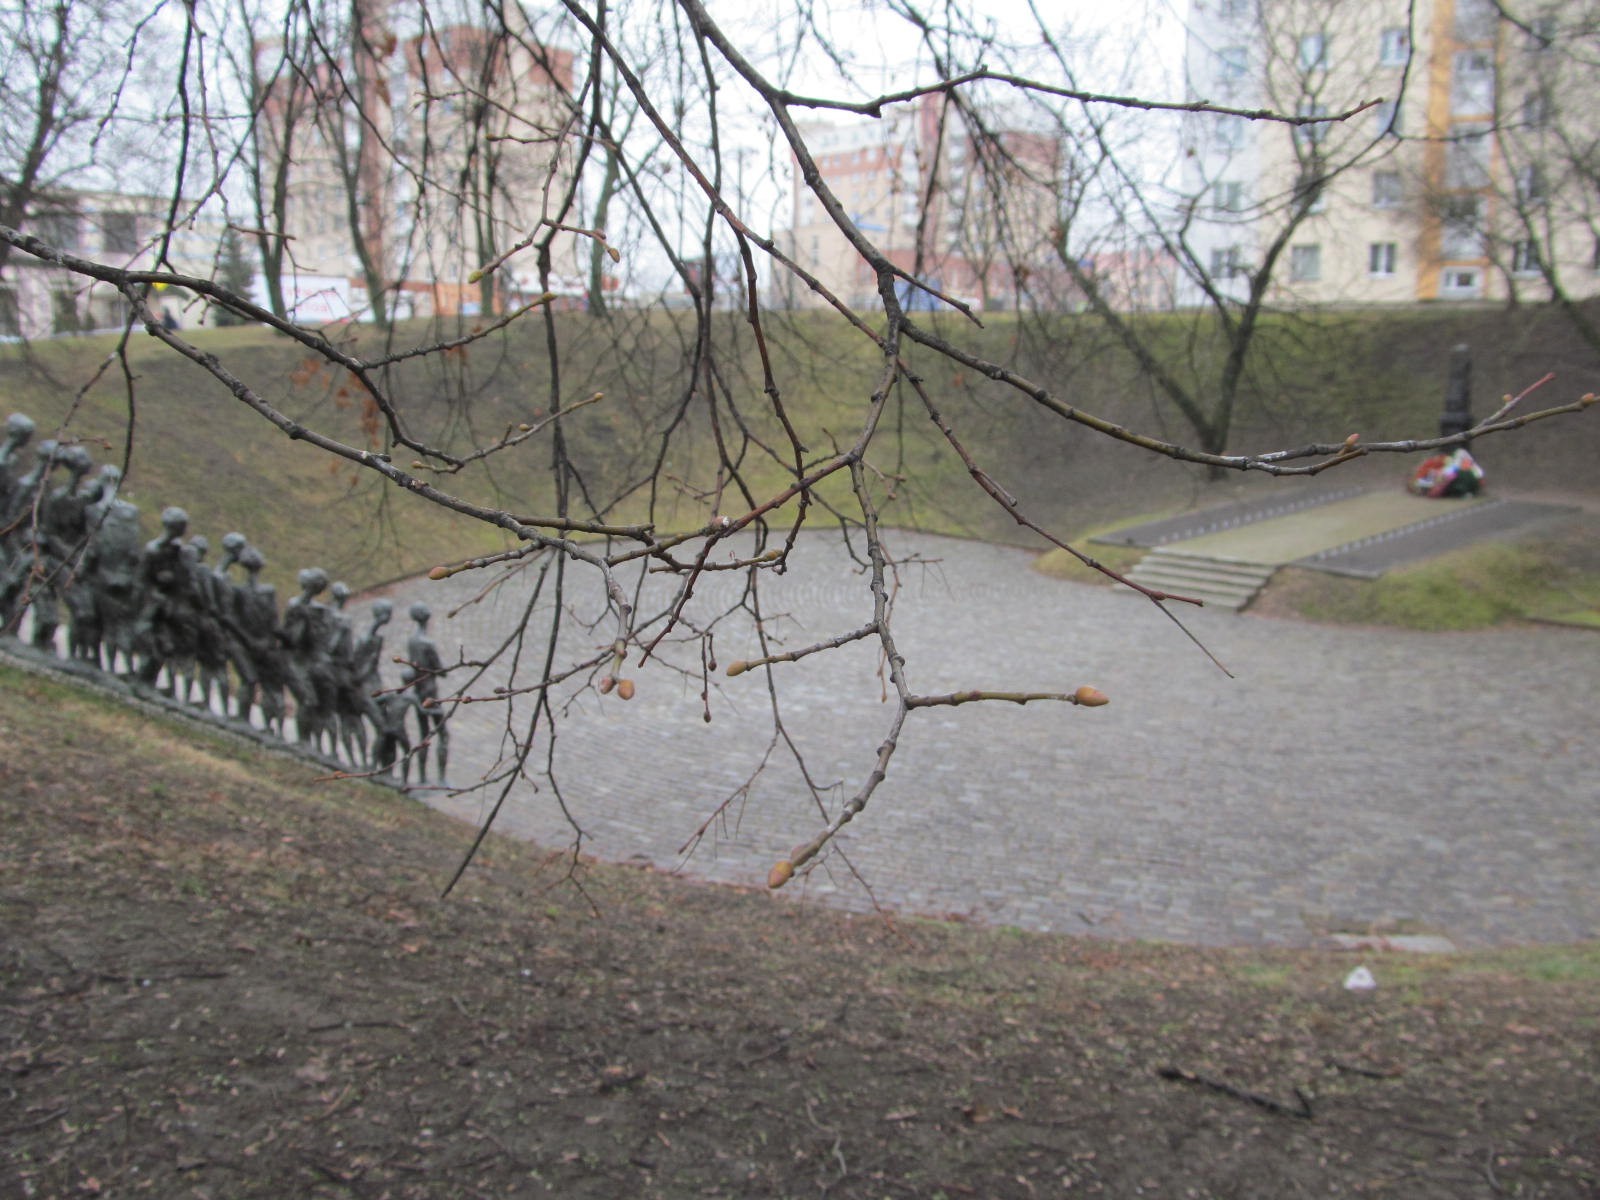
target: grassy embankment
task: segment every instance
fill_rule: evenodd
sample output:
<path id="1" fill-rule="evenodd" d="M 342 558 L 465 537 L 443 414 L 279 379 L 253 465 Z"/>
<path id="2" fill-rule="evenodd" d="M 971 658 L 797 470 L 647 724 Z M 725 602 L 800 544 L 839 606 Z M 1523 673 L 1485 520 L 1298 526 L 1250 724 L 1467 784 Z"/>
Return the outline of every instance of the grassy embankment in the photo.
<path id="1" fill-rule="evenodd" d="M 504 547 L 503 532 L 445 511 L 272 430 L 203 372 L 141 336 L 131 346 L 134 404 L 117 363 L 96 377 L 114 343 L 98 336 L 0 350 L 0 384 L 11 408 L 32 413 L 49 432 L 72 413 L 65 431 L 117 459 L 133 413 L 133 455 L 127 490 L 151 523 L 164 504 L 182 504 L 209 538 L 238 527 L 264 548 L 279 589 L 291 588 L 295 568 L 316 561 L 359 587 Z M 1448 347 L 1464 339 L 1475 346 L 1479 397 L 1519 387 L 1551 368 L 1563 377 L 1544 397 L 1551 403 L 1600 385 L 1589 356 L 1553 314 L 1419 311 L 1271 321 L 1262 334 L 1273 368 L 1250 378 L 1235 415 L 1230 447 L 1251 450 L 1360 433 L 1367 441 L 1429 434 L 1435 426 Z M 558 319 L 563 405 L 601 391 L 606 398 L 561 420 L 586 489 L 573 508 L 682 528 L 745 505 L 737 494 L 718 497 L 712 438 L 740 441 L 726 395 L 736 398 L 754 439 L 743 444 L 742 466 L 758 499 L 782 486 L 786 476 L 761 447 L 781 445 L 775 422 L 761 411 L 759 368 L 741 319 L 731 314 L 718 335 L 739 346 L 735 372 L 721 379 L 715 431 L 701 402 L 682 423 L 672 422 L 693 355 L 680 313 L 608 328 L 571 314 Z M 932 398 L 980 463 L 1040 521 L 1074 539 L 1132 520 L 1216 502 L 1252 488 L 1292 489 L 1298 481 L 1243 478 L 1208 484 L 1199 470 L 1145 453 L 1065 422 L 968 370 L 912 348 L 906 352 Z M 1569 571 L 1570 547 L 1557 540 L 1518 546 L 1510 572 L 1501 547 L 1364 586 L 1337 580 L 1299 581 L 1291 591 L 1294 608 L 1318 619 L 1388 621 L 1432 626 L 1593 602 L 1593 563 Z M 531 321 L 461 353 L 393 364 L 383 375 L 413 433 L 458 454 L 547 411 L 550 373 L 543 328 Z M 1060 399 L 1119 423 L 1182 442 L 1191 436 L 1124 354 L 1086 317 L 1037 322 L 996 315 L 981 329 L 939 317 L 940 333 L 1048 385 Z M 896 389 L 870 460 L 888 521 L 943 532 L 1039 544 L 974 485 L 908 386 Z M 876 375 L 871 344 L 815 314 L 775 319 L 767 331 L 782 396 L 813 460 L 854 439 Z M 202 330 L 190 335 L 281 411 L 360 446 L 382 449 L 386 439 L 348 380 L 309 361 L 303 350 L 262 329 Z M 1595 488 L 1600 421 L 1593 417 L 1535 427 L 1480 447 L 1494 485 Z M 518 513 L 554 510 L 548 429 L 524 446 L 437 482 L 466 499 Z M 1216 351 L 1176 316 L 1151 320 L 1164 357 L 1203 393 Z M 1389 458 L 1354 463 L 1345 476 L 1380 484 L 1403 477 L 1409 463 Z M 842 478 L 820 488 L 824 501 L 846 502 Z M 357 353 L 375 355 L 372 331 L 355 329 Z M 1093 548 L 1110 566 L 1127 566 L 1127 555 Z M 659 456 L 662 485 L 646 485 Z"/>

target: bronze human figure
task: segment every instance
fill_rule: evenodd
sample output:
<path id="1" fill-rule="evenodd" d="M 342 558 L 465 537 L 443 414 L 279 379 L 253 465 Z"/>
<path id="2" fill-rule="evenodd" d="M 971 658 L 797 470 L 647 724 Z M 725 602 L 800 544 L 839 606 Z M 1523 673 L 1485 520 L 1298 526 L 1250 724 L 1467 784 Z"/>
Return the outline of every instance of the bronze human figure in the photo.
<path id="1" fill-rule="evenodd" d="M 416 695 L 422 730 L 418 756 L 419 780 L 426 780 L 427 747 L 430 741 L 435 745 L 438 777 L 442 782 L 446 774 L 449 744 L 446 716 L 436 703 L 439 695 L 437 680 L 444 674 L 445 668 L 437 647 L 426 631 L 432 613 L 426 604 L 418 602 L 410 607 L 409 614 L 416 626 L 407 644 L 407 659 L 417 674 L 412 689 Z"/>
<path id="2" fill-rule="evenodd" d="M 400 687 L 376 697 L 376 708 L 379 716 L 374 744 L 373 769 L 385 775 L 394 774 L 397 766 L 400 780 L 404 782 L 408 777 L 412 747 L 407 728 L 407 715 L 415 711 L 420 730 L 426 735 L 427 721 L 413 686 L 418 673 L 408 666 L 400 671 Z M 419 782 L 425 780 L 425 745 L 417 765 Z"/>
<path id="3" fill-rule="evenodd" d="M 259 706 L 264 727 L 281 737 L 286 711 L 284 696 L 291 674 L 279 619 L 275 588 L 258 580 L 265 559 L 255 547 L 247 545 L 239 552 L 239 563 L 246 573 L 246 582 L 233 588 L 231 609 L 234 630 L 239 640 L 247 666 L 241 673 L 237 716 L 248 721 L 252 697 Z"/>
<path id="4" fill-rule="evenodd" d="M 335 714 L 338 741 L 347 759 L 355 766 L 367 763 L 368 744 L 367 723 L 370 719 L 376 725 L 376 710 L 370 697 L 361 692 L 356 658 L 357 648 L 353 622 L 344 610 L 352 593 L 347 584 L 340 581 L 332 584 L 330 592 L 333 602 L 331 616 L 333 632 L 329 645 L 335 683 Z"/>
<path id="5" fill-rule="evenodd" d="M 195 603 L 192 585 L 193 551 L 182 541 L 188 529 L 188 515 L 181 507 L 169 506 L 161 515 L 163 534 L 147 544 L 140 558 L 138 578 L 142 603 L 135 621 L 134 642 L 139 661 L 135 677 L 144 686 L 154 687 L 163 668 L 168 672 L 167 694 L 176 695 L 178 683 L 195 656 Z"/>
<path id="6" fill-rule="evenodd" d="M 132 672 L 135 653 L 135 632 L 141 607 L 139 584 L 142 546 L 139 510 L 134 504 L 115 496 L 114 489 L 108 500 L 103 491 L 101 500 L 90 509 L 90 542 L 81 572 L 86 582 L 92 616 L 83 635 L 84 657 L 110 671 L 118 670 L 117 659 L 120 653 L 126 670 Z"/>
<path id="7" fill-rule="evenodd" d="M 322 568 L 303 568 L 297 577 L 302 591 L 288 603 L 283 620 L 282 638 L 288 653 L 291 670 L 288 682 L 296 700 L 296 723 L 300 742 L 326 754 L 337 751 L 334 722 L 336 685 L 329 647 L 335 635 L 331 611 L 318 597 L 328 589 L 328 575 Z"/>

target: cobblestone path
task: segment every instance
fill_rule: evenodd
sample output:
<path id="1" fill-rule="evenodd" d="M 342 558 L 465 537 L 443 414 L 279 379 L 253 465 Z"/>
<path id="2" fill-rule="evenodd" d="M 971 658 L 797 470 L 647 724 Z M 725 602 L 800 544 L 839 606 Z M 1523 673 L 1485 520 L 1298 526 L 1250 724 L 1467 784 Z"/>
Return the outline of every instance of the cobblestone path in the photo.
<path id="1" fill-rule="evenodd" d="M 1064 583 L 1033 573 L 1026 551 L 903 533 L 894 550 L 935 561 L 902 569 L 896 627 L 913 689 L 926 694 L 973 687 L 1066 690 L 1091 682 L 1113 698 L 1108 707 L 977 705 L 912 712 L 887 781 L 837 843 L 885 908 L 1056 931 L 1210 944 L 1315 944 L 1331 932 L 1394 929 L 1440 934 L 1462 947 L 1600 936 L 1600 636 L 1556 628 L 1437 635 L 1321 626 L 1200 611 L 1184 619 L 1237 677 L 1229 680 L 1161 614 L 1134 594 Z M 710 724 L 702 713 L 698 650 L 678 649 L 683 675 L 662 666 L 630 667 L 639 689 L 631 704 L 581 691 L 571 702 L 555 762 L 563 803 L 584 832 L 583 850 L 609 860 L 646 862 L 698 878 L 761 885 L 772 862 L 819 828 L 820 816 L 782 745 L 743 793 L 773 734 L 764 676 L 713 677 Z M 869 769 L 889 721 L 871 646 L 863 644 L 776 668 L 786 729 L 805 753 L 812 778 L 851 794 Z M 871 614 L 865 579 L 834 544 L 819 537 L 803 541 L 792 573 L 774 580 L 764 608 L 789 648 L 859 628 Z M 433 634 L 447 657 L 477 658 L 503 637 L 529 598 L 523 584 L 446 618 L 484 582 L 471 576 L 442 583 L 413 581 L 392 589 L 401 604 L 389 645 L 403 644 L 403 604 L 423 597 L 435 611 Z M 451 782 L 467 784 L 496 762 L 505 722 L 495 704 L 467 706 L 455 722 Z M 548 782 L 514 789 L 497 828 L 557 847 L 573 834 Z M 870 908 L 867 893 L 838 856 L 782 892 L 782 899 Z M 738 580 L 720 574 L 703 580 L 692 603 L 700 614 L 732 598 Z M 717 635 L 720 665 L 755 653 L 748 624 Z M 729 796 L 738 797 L 690 856 L 679 849 Z M 433 802 L 472 821 L 487 807 L 482 796 Z M 604 627 L 573 643 L 609 641 Z"/>

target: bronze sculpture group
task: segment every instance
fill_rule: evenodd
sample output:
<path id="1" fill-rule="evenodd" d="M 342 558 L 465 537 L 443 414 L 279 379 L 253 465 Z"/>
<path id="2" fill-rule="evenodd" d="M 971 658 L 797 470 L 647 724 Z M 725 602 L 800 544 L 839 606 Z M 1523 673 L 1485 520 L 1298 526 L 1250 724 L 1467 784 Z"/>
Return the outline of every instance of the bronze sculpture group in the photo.
<path id="1" fill-rule="evenodd" d="M 174 506 L 162 511 L 160 536 L 143 541 L 137 507 L 117 495 L 122 472 L 108 463 L 97 471 L 85 447 L 41 441 L 28 471 L 21 460 L 36 428 L 27 415 L 12 414 L 0 446 L 0 631 L 15 637 L 29 616 L 33 646 L 55 654 L 64 619 L 67 657 L 76 662 L 122 675 L 136 685 L 284 736 L 291 716 L 299 745 L 365 770 L 426 781 L 431 748 L 441 782 L 448 762 L 448 735 L 436 683 L 446 667 L 427 630 L 431 612 L 416 603 L 398 687 L 386 687 L 380 674 L 385 628 L 394 613 L 390 600 L 373 601 L 369 626 L 359 633 L 346 609 L 351 589 L 315 566 L 298 572 L 300 591 L 280 612 L 275 589 L 259 579 L 265 559 L 241 532 L 224 535 L 215 565 L 205 563 L 211 545 L 202 535 L 188 536 L 188 513 Z"/>

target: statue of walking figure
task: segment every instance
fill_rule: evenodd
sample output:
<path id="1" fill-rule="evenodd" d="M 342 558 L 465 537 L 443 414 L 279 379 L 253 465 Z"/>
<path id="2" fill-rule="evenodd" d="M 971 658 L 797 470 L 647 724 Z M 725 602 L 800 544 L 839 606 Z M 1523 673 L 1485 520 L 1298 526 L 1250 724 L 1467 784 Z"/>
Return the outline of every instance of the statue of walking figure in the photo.
<path id="1" fill-rule="evenodd" d="M 291 667 L 290 686 L 296 701 L 296 721 L 300 742 L 322 753 L 337 754 L 337 740 L 334 725 L 336 686 L 333 663 L 329 650 L 335 633 L 331 610 L 318 598 L 328 587 L 328 574 L 320 568 L 312 567 L 299 571 L 300 594 L 289 601 L 283 618 L 282 639 L 288 652 Z"/>
<path id="2" fill-rule="evenodd" d="M 139 575 L 143 544 L 138 507 L 115 495 L 121 472 L 108 464 L 101 471 L 102 488 L 100 498 L 90 509 L 90 544 L 82 568 L 91 611 L 85 615 L 81 639 L 84 658 L 115 672 L 119 653 L 128 672 L 135 670 L 135 634 L 141 606 Z"/>
<path id="3" fill-rule="evenodd" d="M 184 509 L 172 505 L 161 512 L 163 534 L 147 544 L 140 558 L 139 575 L 142 597 L 140 612 L 135 621 L 134 642 L 140 659 L 135 678 L 142 685 L 153 687 L 163 667 L 169 672 L 168 694 L 172 694 L 196 657 L 196 610 L 191 577 L 194 566 L 194 552 L 183 540 L 188 528 L 188 516 Z"/>
<path id="4" fill-rule="evenodd" d="M 281 738 L 286 710 L 284 695 L 291 674 L 278 617 L 276 589 L 271 585 L 261 583 L 259 577 L 265 559 L 255 546 L 245 545 L 239 550 L 238 561 L 247 574 L 246 582 L 232 588 L 231 627 L 241 649 L 240 686 L 238 696 L 238 717 L 248 722 L 252 697 L 260 707 L 264 727 Z"/>
<path id="5" fill-rule="evenodd" d="M 394 606 L 389 599 L 381 598 L 374 601 L 371 608 L 371 623 L 367 631 L 354 645 L 352 655 L 353 687 L 357 702 L 366 718 L 372 723 L 375 733 L 382 730 L 383 715 L 378 693 L 383 690 L 380 665 L 385 640 L 381 632 L 391 619 Z M 377 766 L 375 749 L 371 765 Z"/>
<path id="6" fill-rule="evenodd" d="M 189 542 L 195 568 L 192 577 L 196 616 L 196 653 L 197 673 L 183 682 L 183 699 L 190 700 L 192 690 L 198 689 L 198 707 L 211 709 L 213 694 L 217 696 L 221 714 L 228 715 L 231 700 L 229 683 L 227 646 L 223 624 L 226 580 L 204 564 L 210 548 L 208 539 L 196 534 Z"/>
<path id="7" fill-rule="evenodd" d="M 410 606 L 409 615 L 417 625 L 407 644 L 407 659 L 417 674 L 413 688 L 418 703 L 422 734 L 419 744 L 419 781 L 426 781 L 427 745 L 431 739 L 437 748 L 437 763 L 438 779 L 442 782 L 446 776 L 449 742 L 445 713 L 437 706 L 438 691 L 437 680 L 446 671 L 437 647 L 426 631 L 432 613 L 426 604 L 419 602 Z"/>
<path id="8" fill-rule="evenodd" d="M 393 775 L 397 765 L 400 781 L 405 782 L 410 767 L 411 743 L 406 726 L 408 714 L 415 710 L 420 728 L 425 734 L 428 719 L 424 714 L 412 685 L 418 674 L 410 667 L 403 667 L 400 673 L 401 686 L 376 698 L 376 705 L 379 716 L 374 743 L 372 768 L 381 774 Z M 418 764 L 419 781 L 425 779 L 426 747 Z"/>
<path id="9" fill-rule="evenodd" d="M 345 611 L 352 590 L 343 582 L 335 582 L 329 590 L 334 602 L 331 612 L 334 632 L 329 645 L 336 687 L 335 710 L 337 737 L 347 759 L 354 765 L 365 765 L 368 760 L 368 721 L 376 728 L 379 714 L 372 696 L 362 685 L 362 670 L 358 655 L 367 639 L 357 641 L 352 620 Z"/>
<path id="10" fill-rule="evenodd" d="M 34 421 L 23 413 L 14 413 L 7 420 L 4 439 L 0 444 L 0 565 L 5 561 L 5 544 L 8 539 L 14 498 L 20 490 L 21 480 L 18 466 L 22 450 L 32 438 L 35 428 Z"/>

